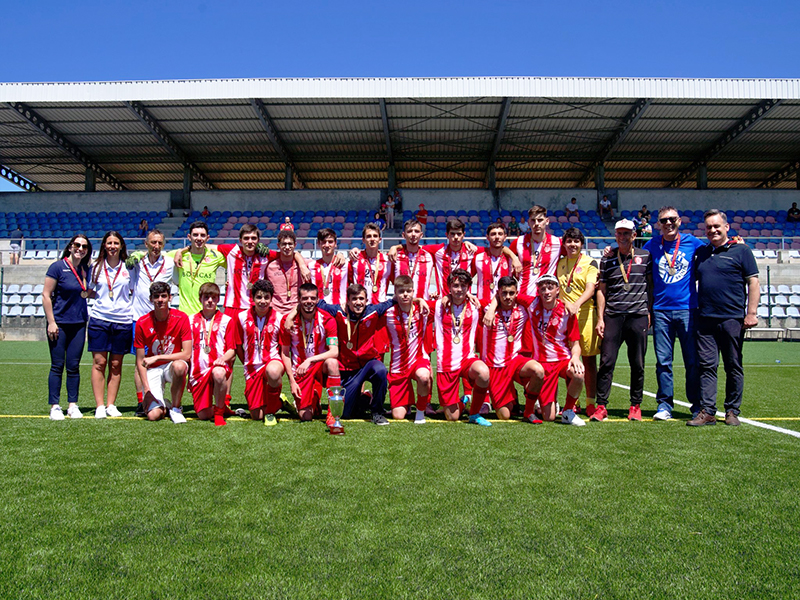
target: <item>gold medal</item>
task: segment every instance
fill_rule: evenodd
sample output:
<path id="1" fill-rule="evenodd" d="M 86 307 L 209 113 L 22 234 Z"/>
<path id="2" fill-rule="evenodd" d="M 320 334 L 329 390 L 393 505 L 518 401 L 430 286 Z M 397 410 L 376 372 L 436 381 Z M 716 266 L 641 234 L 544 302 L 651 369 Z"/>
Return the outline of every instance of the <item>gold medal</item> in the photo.
<path id="1" fill-rule="evenodd" d="M 538 275 L 539 273 L 539 269 L 538 267 L 534 267 L 533 269 L 533 273 L 534 275 Z"/>
<path id="2" fill-rule="evenodd" d="M 623 286 L 623 289 L 626 291 L 630 291 L 631 287 L 631 284 L 627 283 L 626 282 Z"/>
<path id="3" fill-rule="evenodd" d="M 112 289 L 109 289 L 109 299 L 113 300 L 114 294 Z"/>
<path id="4" fill-rule="evenodd" d="M 323 295 L 326 296 L 330 294 L 331 292 L 330 288 L 324 288 L 323 291 Z"/>
<path id="5" fill-rule="evenodd" d="M 249 281 L 246 284 L 246 289 L 251 290 L 253 287 L 253 283 Z"/>
<path id="6" fill-rule="evenodd" d="M 203 348 L 203 352 L 206 354 L 210 354 L 211 349 L 210 346 L 204 346 Z"/>
<path id="7" fill-rule="evenodd" d="M 88 298 L 89 294 L 89 292 L 85 290 L 83 291 L 81 291 L 80 296 L 83 298 Z"/>
<path id="8" fill-rule="evenodd" d="M 452 340 L 454 344 L 458 344 L 462 341 L 461 340 L 460 336 L 456 335 L 457 336 L 454 336 Z"/>
<path id="9" fill-rule="evenodd" d="M 569 294 L 572 293 L 572 289 L 571 286 L 566 286 L 565 289 L 565 293 Z"/>
<path id="10" fill-rule="evenodd" d="M 353 349 L 353 343 L 351 342 L 347 342 L 346 347 L 351 350 Z"/>
<path id="11" fill-rule="evenodd" d="M 286 296 L 287 301 L 290 301 L 292 296 L 290 290 L 287 290 L 287 298 Z"/>
<path id="12" fill-rule="evenodd" d="M 676 270 L 674 267 L 670 267 L 669 269 L 669 273 L 672 277 L 673 276 L 676 274 Z"/>
<path id="13" fill-rule="evenodd" d="M 508 342 L 514 343 L 515 337 L 513 334 L 508 334 L 507 338 Z"/>
<path id="14" fill-rule="evenodd" d="M 490 290 L 494 290 L 495 289 L 495 285 L 493 282 L 489 284 L 489 288 Z"/>
<path id="15" fill-rule="evenodd" d="M 377 293 L 379 289 L 377 285 L 373 285 L 372 288 L 373 293 Z"/>

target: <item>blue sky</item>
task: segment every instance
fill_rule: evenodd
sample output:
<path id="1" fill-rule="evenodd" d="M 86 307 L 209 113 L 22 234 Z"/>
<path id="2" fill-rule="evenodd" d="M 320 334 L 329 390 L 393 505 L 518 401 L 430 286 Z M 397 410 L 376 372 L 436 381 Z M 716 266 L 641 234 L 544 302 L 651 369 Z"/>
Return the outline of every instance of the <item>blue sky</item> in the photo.
<path id="1" fill-rule="evenodd" d="M 449 1 L 374 2 L 345 0 L 335 2 L 227 0 L 104 2 L 34 1 L 21 8 L 3 29 L 4 60 L 0 81 L 58 81 L 251 77 L 416 76 L 579 76 L 694 77 L 800 77 L 800 54 L 797 33 L 800 22 L 800 2 L 780 0 L 764 5 L 737 1 L 595 2 Z M 0 190 L 16 188 L 0 181 Z"/>

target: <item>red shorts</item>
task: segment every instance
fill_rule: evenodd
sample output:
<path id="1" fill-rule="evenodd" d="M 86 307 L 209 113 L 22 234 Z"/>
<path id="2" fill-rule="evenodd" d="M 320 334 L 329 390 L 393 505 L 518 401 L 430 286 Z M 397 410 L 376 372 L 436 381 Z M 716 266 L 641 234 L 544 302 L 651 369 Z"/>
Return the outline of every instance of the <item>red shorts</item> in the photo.
<path id="1" fill-rule="evenodd" d="M 523 356 L 518 356 L 510 360 L 504 367 L 489 367 L 490 377 L 489 393 L 495 410 L 512 402 L 516 402 L 518 398 L 514 382 L 524 386 L 520 373 L 522 369 L 531 359 Z"/>
<path id="2" fill-rule="evenodd" d="M 308 408 L 312 408 L 316 411 L 319 407 L 319 402 L 322 391 L 323 371 L 324 361 L 320 361 L 312 364 L 306 373 L 302 378 L 295 378 L 298 385 L 301 391 L 301 398 L 295 399 L 298 410 L 303 410 Z"/>
<path id="3" fill-rule="evenodd" d="M 243 308 L 239 308 L 225 307 L 223 311 L 225 315 L 232 317 L 230 318 L 236 319 L 240 313 L 245 311 L 249 309 Z"/>
<path id="4" fill-rule="evenodd" d="M 544 370 L 544 379 L 539 396 L 540 406 L 545 406 L 555 401 L 556 399 L 559 378 L 564 378 L 568 383 L 572 380 L 567 373 L 570 359 L 560 361 L 547 363 L 541 363 Z"/>
<path id="5" fill-rule="evenodd" d="M 473 363 L 478 362 L 478 358 L 473 357 L 464 361 L 460 370 L 444 373 L 438 371 L 436 377 L 440 406 L 452 406 L 459 402 L 459 381 L 464 380 L 464 392 L 467 393 L 467 383 L 471 391 L 472 386 L 469 380 L 469 371 Z"/>
<path id="6" fill-rule="evenodd" d="M 194 410 L 197 414 L 202 410 L 210 408 L 214 405 L 214 384 L 212 374 L 213 369 L 217 366 L 212 366 L 196 377 L 191 377 L 189 386 L 192 397 Z M 225 369 L 226 377 L 232 372 L 231 366 L 227 364 L 220 368 Z"/>
<path id="7" fill-rule="evenodd" d="M 266 370 L 268 365 L 273 362 L 278 362 L 283 365 L 282 361 L 273 358 L 269 362 L 259 368 L 256 372 L 249 374 L 246 378 L 244 395 L 250 411 L 263 407 L 267 414 L 273 414 L 282 408 L 282 402 L 280 398 L 280 388 L 276 388 L 277 392 L 271 398 L 267 398 L 270 387 L 267 382 Z"/>
<path id="8" fill-rule="evenodd" d="M 425 369 L 431 374 L 431 367 L 429 359 L 426 357 L 417 360 L 416 362 L 407 372 L 396 374 L 389 373 L 387 377 L 391 408 L 407 407 L 416 404 L 416 397 L 412 378 L 418 369 Z"/>

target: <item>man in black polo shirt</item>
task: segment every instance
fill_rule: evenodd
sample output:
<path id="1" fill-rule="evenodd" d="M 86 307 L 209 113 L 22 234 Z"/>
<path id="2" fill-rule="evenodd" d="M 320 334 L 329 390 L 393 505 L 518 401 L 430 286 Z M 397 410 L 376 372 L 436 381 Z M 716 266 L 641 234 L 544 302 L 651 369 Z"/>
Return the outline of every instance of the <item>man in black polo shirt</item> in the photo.
<path id="1" fill-rule="evenodd" d="M 644 362 L 647 346 L 647 333 L 649 328 L 653 302 L 652 265 L 651 254 L 646 250 L 632 247 L 636 236 L 634 223 L 626 218 L 615 223 L 615 236 L 618 246 L 616 253 L 601 260 L 597 290 L 598 334 L 602 339 L 600 363 L 597 376 L 597 408 L 591 417 L 592 421 L 603 421 L 608 417 L 607 406 L 618 353 L 623 340 L 627 347 L 631 372 L 629 420 L 641 421 L 641 406 L 644 383 Z"/>
<path id="2" fill-rule="evenodd" d="M 693 260 L 693 270 L 698 292 L 698 322 L 696 343 L 700 380 L 700 412 L 686 424 L 690 426 L 714 425 L 716 421 L 717 371 L 721 352 L 726 373 L 725 424 L 740 425 L 738 417 L 743 391 L 742 348 L 745 330 L 757 325 L 757 311 L 760 295 L 757 264 L 748 245 L 733 243 L 728 237 L 729 227 L 725 213 L 715 209 L 705 212 L 706 235 L 711 243 L 698 249 Z"/>

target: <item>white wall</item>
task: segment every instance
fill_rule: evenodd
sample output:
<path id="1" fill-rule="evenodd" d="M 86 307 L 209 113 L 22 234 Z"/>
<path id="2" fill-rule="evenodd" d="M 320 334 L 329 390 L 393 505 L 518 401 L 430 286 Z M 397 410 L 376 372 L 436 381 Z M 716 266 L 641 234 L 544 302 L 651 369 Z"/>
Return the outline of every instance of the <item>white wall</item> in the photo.
<path id="1" fill-rule="evenodd" d="M 661 206 L 670 205 L 681 211 L 690 210 L 707 210 L 713 208 L 724 210 L 787 210 L 794 201 L 800 203 L 800 190 L 715 190 L 677 189 L 626 190 L 621 188 L 618 192 L 618 205 L 620 210 L 639 210 L 645 203 L 650 211 L 657 211 Z"/>
<path id="2" fill-rule="evenodd" d="M 548 211 L 563 210 L 573 197 L 575 197 L 581 210 L 591 210 L 595 208 L 597 203 L 597 195 L 594 189 L 521 189 L 517 190 L 501 190 L 500 195 L 500 204 L 502 209 L 526 211 L 534 205 L 544 206 Z"/>
<path id="3" fill-rule="evenodd" d="M 88 212 L 97 211 L 168 211 L 170 202 L 170 191 L 148 192 L 138 192 L 124 191 L 120 192 L 28 192 L 24 193 L 16 192 L 0 193 L 0 212 Z"/>
<path id="4" fill-rule="evenodd" d="M 196 210 L 202 210 L 204 206 L 208 206 L 210 211 L 259 210 L 263 211 L 288 210 L 378 210 L 383 194 L 378 190 L 354 190 L 350 191 L 328 190 L 266 190 L 264 191 L 192 191 L 192 207 Z"/>

